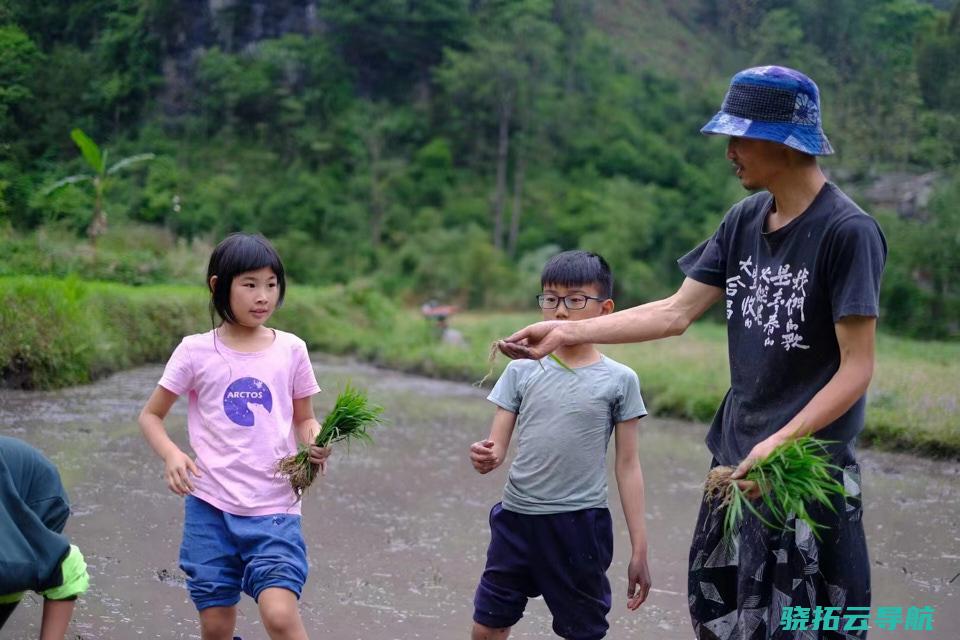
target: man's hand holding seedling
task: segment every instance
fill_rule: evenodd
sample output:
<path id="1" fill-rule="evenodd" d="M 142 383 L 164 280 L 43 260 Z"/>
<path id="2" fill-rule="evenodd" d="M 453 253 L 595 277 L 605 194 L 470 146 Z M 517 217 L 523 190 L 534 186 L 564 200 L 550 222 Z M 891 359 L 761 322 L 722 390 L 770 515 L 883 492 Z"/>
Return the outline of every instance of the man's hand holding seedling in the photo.
<path id="1" fill-rule="evenodd" d="M 535 323 L 498 342 L 498 346 L 501 352 L 512 359 L 540 359 L 562 347 L 567 343 L 564 331 L 571 322 L 553 320 Z"/>
<path id="2" fill-rule="evenodd" d="M 787 440 L 778 432 L 755 445 L 747 456 L 743 459 L 730 476 L 731 480 L 739 480 L 738 485 L 748 499 L 754 500 L 760 497 L 761 491 L 758 483 L 753 481 L 743 479 L 751 469 L 760 461 L 769 457 L 777 447 Z"/>

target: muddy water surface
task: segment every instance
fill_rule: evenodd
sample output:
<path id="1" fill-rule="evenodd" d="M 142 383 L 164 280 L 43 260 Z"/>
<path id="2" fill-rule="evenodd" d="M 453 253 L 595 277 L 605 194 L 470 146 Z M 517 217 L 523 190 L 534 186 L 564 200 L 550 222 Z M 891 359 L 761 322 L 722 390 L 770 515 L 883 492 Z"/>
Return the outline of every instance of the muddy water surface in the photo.
<path id="1" fill-rule="evenodd" d="M 337 391 L 348 380 L 368 390 L 373 399 L 386 407 L 390 426 L 377 436 L 376 446 L 337 450 L 324 483 L 304 499 L 304 526 L 311 567 L 301 609 L 312 638 L 347 640 L 454 640 L 469 637 L 472 594 L 483 566 L 488 535 L 487 512 L 501 492 L 507 466 L 487 476 L 476 475 L 465 456 L 469 443 L 486 436 L 492 410 L 482 392 L 468 385 L 431 380 L 385 371 L 348 361 L 322 358 L 315 363 L 323 392 L 317 403 L 319 412 L 329 408 Z M 125 372 L 92 385 L 53 392 L 0 392 L 0 433 L 25 439 L 45 451 L 59 466 L 75 509 L 66 531 L 86 555 L 93 580 L 90 592 L 80 601 L 71 630 L 71 639 L 199 638 L 198 624 L 176 561 L 182 520 L 182 501 L 164 488 L 160 464 L 140 436 L 135 417 L 162 370 L 154 366 Z M 955 640 L 960 632 L 960 464 L 864 451 L 865 520 L 870 544 L 875 606 L 935 606 L 934 632 L 872 631 L 871 639 Z M 708 459 L 701 425 L 648 418 L 643 421 L 641 456 L 646 480 L 653 593 L 638 613 L 625 610 L 626 566 L 629 544 L 611 475 L 611 497 L 617 537 L 614 563 L 609 573 L 615 594 L 609 639 L 689 640 L 693 637 L 686 612 L 686 554 Z M 41 601 L 32 595 L 17 609 L 0 636 L 15 639 L 36 638 Z M 513 638 L 551 638 L 549 613 L 541 600 L 534 600 L 513 633 Z M 237 634 L 246 640 L 265 638 L 253 601 L 243 597 Z M 185 402 L 180 401 L 167 424 L 175 439 L 185 447 Z"/>

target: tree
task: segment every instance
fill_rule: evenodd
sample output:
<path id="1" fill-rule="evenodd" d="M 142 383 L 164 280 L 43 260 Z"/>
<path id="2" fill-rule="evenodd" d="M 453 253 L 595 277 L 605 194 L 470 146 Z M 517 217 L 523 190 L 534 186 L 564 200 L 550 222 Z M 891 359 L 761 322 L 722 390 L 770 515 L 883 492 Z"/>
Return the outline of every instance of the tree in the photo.
<path id="1" fill-rule="evenodd" d="M 172 4 L 159 0 L 115 0 L 115 5 L 104 15 L 104 24 L 96 38 L 93 49 L 100 77 L 91 87 L 100 113 L 110 114 L 115 133 L 122 125 L 136 122 L 155 91 L 164 84 L 161 69 L 164 53 L 159 31 L 162 23 L 175 10 Z"/>
<path id="2" fill-rule="evenodd" d="M 957 205 L 960 200 L 960 173 L 954 172 L 945 176 L 924 210 L 910 217 L 903 217 L 891 210 L 879 210 L 876 215 L 884 230 L 889 246 L 880 302 L 886 327 L 894 332 L 924 339 L 960 338 L 960 209 Z"/>
<path id="3" fill-rule="evenodd" d="M 956 110 L 960 104 L 960 1 L 955 6 L 951 14 L 940 16 L 931 29 L 921 35 L 917 48 L 916 61 L 920 87 L 925 104 L 933 109 L 944 110 Z"/>
<path id="4" fill-rule="evenodd" d="M 360 95 L 370 98 L 391 97 L 407 94 L 414 85 L 425 84 L 431 68 L 440 62 L 445 47 L 459 47 L 469 22 L 466 0 L 419 0 L 415 2 L 391 0 L 339 0 L 335 2 L 320 3 L 319 13 L 326 26 L 327 36 L 354 72 Z"/>
<path id="5" fill-rule="evenodd" d="M 525 134 L 527 141 L 535 139 L 530 130 L 537 121 L 535 111 L 555 89 L 555 61 L 561 33 L 550 18 L 551 4 L 540 0 L 528 0 L 521 3 L 491 3 L 480 27 L 468 36 L 466 51 L 446 50 L 444 63 L 437 72 L 438 79 L 460 106 L 477 109 L 487 121 L 495 123 L 496 136 L 495 183 L 491 204 L 492 242 L 498 250 L 504 248 L 504 213 L 506 208 L 508 171 L 512 144 Z M 514 148 L 515 168 L 515 198 L 520 199 L 526 165 L 525 145 Z M 513 227 L 519 226 L 519 200 L 515 200 Z M 511 231 L 515 246 L 517 231 Z"/>
<path id="6" fill-rule="evenodd" d="M 0 137 L 10 140 L 17 137 L 17 130 L 26 124 L 22 119 L 25 105 L 29 104 L 34 97 L 31 85 L 31 78 L 37 71 L 38 63 L 42 57 L 36 46 L 27 34 L 14 25 L 0 26 Z"/>
<path id="7" fill-rule="evenodd" d="M 851 164 L 906 163 L 917 138 L 918 111 L 921 105 L 914 59 L 914 49 L 918 34 L 924 31 L 936 15 L 936 10 L 926 3 L 915 0 L 842 0 L 826 3 L 806 0 L 792 3 L 790 9 L 777 9 L 767 13 L 772 19 L 761 26 L 781 28 L 760 36 L 761 40 L 774 41 L 786 35 L 796 41 L 786 51 L 788 57 L 783 61 L 806 71 L 818 81 L 823 89 L 828 133 L 832 132 L 840 160 Z M 802 24 L 802 40 L 796 38 Z"/>
<path id="8" fill-rule="evenodd" d="M 960 308 L 960 208 L 960 174 L 956 174 L 939 189 L 930 202 L 929 219 L 924 223 L 923 239 L 915 248 L 915 269 L 929 285 L 932 297 L 928 312 L 931 323 L 936 330 L 944 327 L 956 334 L 960 329 L 957 312 Z"/>
<path id="9" fill-rule="evenodd" d="M 375 256 L 381 247 L 385 228 L 392 211 L 397 208 L 397 199 L 392 192 L 394 185 L 406 170 L 406 163 L 394 153 L 394 138 L 403 132 L 409 125 L 406 111 L 398 108 L 391 109 L 387 104 L 359 101 L 353 113 L 353 133 L 359 143 L 354 149 L 354 168 L 353 181 L 360 197 L 366 201 L 369 214 L 370 244 Z"/>
<path id="10" fill-rule="evenodd" d="M 151 153 L 144 153 L 126 157 L 108 167 L 106 162 L 108 154 L 106 150 L 101 151 L 100 147 L 79 128 L 71 130 L 71 137 L 80 150 L 83 157 L 94 173 L 88 174 L 78 174 L 66 177 L 52 184 L 44 190 L 44 194 L 48 195 L 68 185 L 88 181 L 92 182 L 95 196 L 93 216 L 87 230 L 87 234 L 92 243 L 107 230 L 107 215 L 103 205 L 103 197 L 104 191 L 111 177 L 118 172 L 140 162 L 151 160 L 156 156 Z"/>

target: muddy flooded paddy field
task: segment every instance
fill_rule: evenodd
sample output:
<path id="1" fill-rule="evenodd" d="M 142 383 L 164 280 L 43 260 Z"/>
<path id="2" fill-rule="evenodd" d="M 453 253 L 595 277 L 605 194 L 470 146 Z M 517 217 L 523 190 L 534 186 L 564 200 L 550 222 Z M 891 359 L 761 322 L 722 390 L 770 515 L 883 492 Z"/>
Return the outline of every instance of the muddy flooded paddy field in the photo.
<path id="1" fill-rule="evenodd" d="M 499 499 L 508 465 L 484 477 L 473 472 L 466 455 L 469 444 L 486 436 L 493 410 L 483 391 L 466 384 L 438 381 L 382 370 L 348 360 L 319 357 L 314 362 L 323 392 L 316 403 L 320 415 L 347 381 L 367 390 L 374 401 L 385 406 L 389 425 L 376 435 L 376 445 L 336 449 L 327 477 L 304 498 L 303 523 L 311 569 L 301 602 L 302 615 L 312 638 L 347 640 L 454 640 L 469 637 L 473 592 L 484 565 L 490 507 Z M 168 491 L 161 478 L 162 466 L 140 436 L 135 417 L 163 369 L 151 366 L 127 371 L 91 385 L 51 392 L 0 391 L 0 432 L 38 445 L 59 467 L 75 511 L 65 531 L 86 555 L 92 578 L 91 590 L 79 601 L 69 637 L 74 640 L 199 639 L 199 628 L 177 562 L 183 512 L 182 500 Z M 934 631 L 871 631 L 870 639 L 954 640 L 960 635 L 960 464 L 861 449 L 866 529 L 870 548 L 875 606 L 934 606 Z M 615 524 L 615 558 L 609 574 L 614 592 L 610 639 L 690 640 L 693 636 L 686 610 L 686 556 L 710 455 L 703 444 L 703 425 L 648 417 L 642 421 L 641 455 L 647 490 L 650 566 L 655 587 L 639 612 L 626 611 L 626 564 L 630 548 L 611 471 L 610 502 Z M 37 637 L 42 600 L 33 594 L 21 604 L 0 636 L 17 640 Z M 524 639 L 552 638 L 549 613 L 542 600 L 535 599 L 510 637 Z M 253 600 L 242 599 L 237 634 L 245 640 L 265 638 Z M 186 448 L 186 401 L 179 401 L 167 423 L 175 440 Z"/>

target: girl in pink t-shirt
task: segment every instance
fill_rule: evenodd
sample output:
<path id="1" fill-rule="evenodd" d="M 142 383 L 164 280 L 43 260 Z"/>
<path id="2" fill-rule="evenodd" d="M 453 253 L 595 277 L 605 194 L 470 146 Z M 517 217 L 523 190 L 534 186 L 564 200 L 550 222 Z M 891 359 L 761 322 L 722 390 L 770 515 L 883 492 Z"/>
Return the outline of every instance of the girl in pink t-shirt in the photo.
<path id="1" fill-rule="evenodd" d="M 186 498 L 183 539 L 180 550 L 180 565 L 187 575 L 189 593 L 199 613 L 203 640 L 232 639 L 241 590 L 256 600 L 264 626 L 272 639 L 308 639 L 297 606 L 307 573 L 306 550 L 300 526 L 300 504 L 288 482 L 275 476 L 275 461 L 297 451 L 297 442 L 310 443 L 310 459 L 323 473 L 330 450 L 312 444 L 320 429 L 310 399 L 319 389 L 304 341 L 294 335 L 263 326 L 284 299 L 285 281 L 282 263 L 273 246 L 260 235 L 231 234 L 212 251 L 206 279 L 211 293 L 211 321 L 215 310 L 222 322 L 211 331 L 185 337 L 173 353 L 156 388 L 138 418 L 144 436 L 165 464 L 164 476 L 171 491 Z M 180 449 L 167 435 L 163 421 L 176 399 L 188 394 L 188 432 L 195 459 Z"/>

